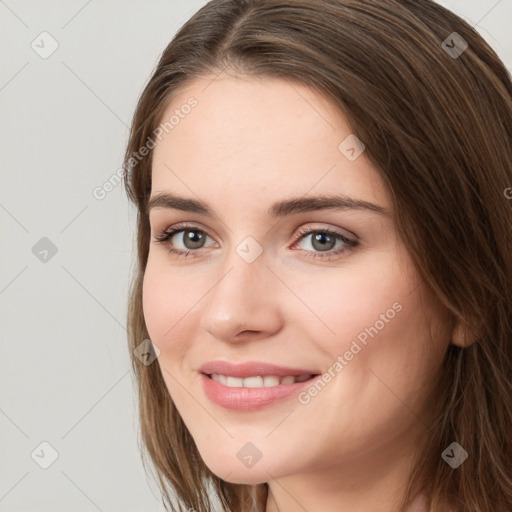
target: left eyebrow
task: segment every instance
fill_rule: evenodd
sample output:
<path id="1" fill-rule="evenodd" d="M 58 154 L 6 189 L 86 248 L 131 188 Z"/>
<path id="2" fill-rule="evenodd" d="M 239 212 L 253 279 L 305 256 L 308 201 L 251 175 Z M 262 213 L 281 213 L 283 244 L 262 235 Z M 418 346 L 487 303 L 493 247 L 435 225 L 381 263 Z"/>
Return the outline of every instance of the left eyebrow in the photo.
<path id="1" fill-rule="evenodd" d="M 389 211 L 382 206 L 374 203 L 344 195 L 323 195 L 312 197 L 297 197 L 278 201 L 272 204 L 267 211 L 267 215 L 273 218 L 282 217 L 287 215 L 329 209 L 352 210 L 357 210 L 368 211 L 375 214 L 390 217 Z M 185 211 L 197 213 L 213 219 L 215 215 L 208 205 L 202 201 L 190 198 L 185 198 L 173 195 L 167 192 L 161 192 L 150 198 L 147 210 L 149 212 L 155 208 L 175 209 Z"/>

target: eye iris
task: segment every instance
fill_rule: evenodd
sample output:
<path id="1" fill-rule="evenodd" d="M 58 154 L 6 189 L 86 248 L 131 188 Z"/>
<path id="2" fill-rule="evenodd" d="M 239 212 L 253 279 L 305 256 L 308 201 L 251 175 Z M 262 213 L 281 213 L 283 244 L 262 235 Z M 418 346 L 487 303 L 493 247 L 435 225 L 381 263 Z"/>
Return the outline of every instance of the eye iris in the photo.
<path id="1" fill-rule="evenodd" d="M 189 249 L 193 249 L 200 248 L 204 238 L 203 233 L 200 232 L 195 230 L 185 230 L 184 232 L 185 244 Z M 191 241 L 192 245 L 191 247 L 187 244 Z"/>
<path id="2" fill-rule="evenodd" d="M 332 249 L 332 247 L 328 247 L 326 248 L 325 244 L 320 244 L 319 248 L 316 246 L 316 242 L 324 242 L 326 238 L 331 240 L 327 242 L 335 245 L 335 238 L 330 235 L 326 233 L 318 233 L 313 236 L 313 239 L 312 244 L 315 249 L 322 250 L 328 250 Z"/>

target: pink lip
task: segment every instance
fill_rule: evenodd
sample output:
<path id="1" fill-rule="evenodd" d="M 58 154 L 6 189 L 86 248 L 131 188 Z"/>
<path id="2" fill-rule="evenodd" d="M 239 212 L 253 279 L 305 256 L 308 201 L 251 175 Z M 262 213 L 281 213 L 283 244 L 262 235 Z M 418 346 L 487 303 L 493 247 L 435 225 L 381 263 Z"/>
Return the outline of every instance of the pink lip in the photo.
<path id="1" fill-rule="evenodd" d="M 316 375 L 320 373 L 319 370 L 299 368 L 284 367 L 262 362 L 255 361 L 251 361 L 240 364 L 236 364 L 225 361 L 218 360 L 209 362 L 201 366 L 198 371 L 206 374 L 217 373 L 223 375 L 227 375 L 242 378 L 253 376 L 276 376 L 280 377 L 289 376 L 298 376 L 306 374 L 312 374 Z"/>
<path id="2" fill-rule="evenodd" d="M 225 361 L 213 361 L 200 367 L 199 372 L 205 394 L 212 402 L 227 409 L 241 411 L 252 411 L 260 409 L 276 401 L 298 394 L 302 388 L 309 386 L 320 373 L 311 369 L 283 367 L 261 362 L 249 362 L 242 364 L 232 364 Z M 214 380 L 206 374 L 216 373 L 241 378 L 253 376 L 298 376 L 306 374 L 314 375 L 311 379 L 296 383 L 271 387 L 254 388 L 234 387 L 228 387 Z"/>
<path id="3" fill-rule="evenodd" d="M 278 400 L 287 398 L 293 395 L 297 395 L 304 387 L 311 385 L 317 376 L 305 381 L 286 385 L 280 385 L 273 387 L 252 388 L 236 387 L 228 387 L 216 381 L 204 374 L 200 374 L 200 376 L 205 394 L 212 402 L 227 409 L 239 411 L 252 411 L 260 409 Z"/>

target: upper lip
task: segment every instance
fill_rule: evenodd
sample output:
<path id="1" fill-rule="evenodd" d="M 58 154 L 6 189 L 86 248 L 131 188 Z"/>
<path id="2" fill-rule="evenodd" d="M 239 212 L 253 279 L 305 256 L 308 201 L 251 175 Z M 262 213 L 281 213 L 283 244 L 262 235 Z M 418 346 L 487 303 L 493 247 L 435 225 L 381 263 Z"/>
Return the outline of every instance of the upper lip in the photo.
<path id="1" fill-rule="evenodd" d="M 208 362 L 202 365 L 199 369 L 200 372 L 207 374 L 217 373 L 223 375 L 244 378 L 254 376 L 276 376 L 280 377 L 289 376 L 299 376 L 308 374 L 317 375 L 319 371 L 303 368 L 297 368 L 278 366 L 268 363 L 257 361 L 250 361 L 243 363 L 231 363 L 227 361 L 218 360 Z"/>

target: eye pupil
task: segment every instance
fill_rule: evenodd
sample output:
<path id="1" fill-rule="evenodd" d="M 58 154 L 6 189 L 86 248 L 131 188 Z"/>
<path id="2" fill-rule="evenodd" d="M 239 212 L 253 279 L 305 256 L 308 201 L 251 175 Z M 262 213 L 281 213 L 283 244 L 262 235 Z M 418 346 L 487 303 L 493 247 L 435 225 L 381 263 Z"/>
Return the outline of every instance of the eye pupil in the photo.
<path id="1" fill-rule="evenodd" d="M 192 247 L 187 247 L 190 249 L 200 248 L 204 237 L 202 232 L 195 230 L 185 230 L 185 240 L 192 243 Z"/>
<path id="2" fill-rule="evenodd" d="M 331 240 L 328 240 L 327 245 L 330 243 L 335 245 L 336 240 L 330 235 L 326 233 L 317 233 L 317 234 L 313 236 L 313 239 L 312 244 L 315 249 L 326 250 L 329 250 L 333 247 L 329 247 L 326 249 L 325 241 L 325 237 L 326 238 Z M 317 242 L 321 242 L 318 248 L 316 245 Z"/>

